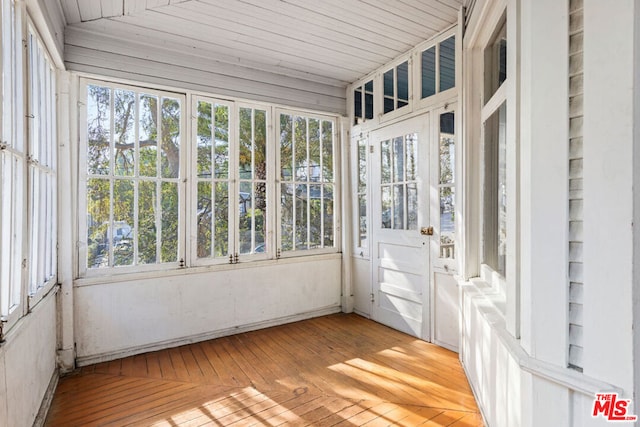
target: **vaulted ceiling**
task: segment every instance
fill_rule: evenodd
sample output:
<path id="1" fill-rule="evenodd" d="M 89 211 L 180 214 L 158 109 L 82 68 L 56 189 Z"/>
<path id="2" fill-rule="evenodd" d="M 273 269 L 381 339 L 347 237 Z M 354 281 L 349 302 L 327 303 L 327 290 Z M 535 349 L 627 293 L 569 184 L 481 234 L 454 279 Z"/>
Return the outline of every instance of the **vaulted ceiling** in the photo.
<path id="1" fill-rule="evenodd" d="M 343 93 L 345 86 L 383 65 L 455 23 L 460 8 L 467 0 L 59 0 L 66 21 L 65 42 L 65 59 L 68 68 L 86 71 L 86 63 L 105 69 L 126 67 L 116 63 L 122 55 L 185 67 L 192 62 L 192 68 L 203 72 L 215 65 L 226 76 L 243 78 L 247 82 L 260 80 L 251 73 L 264 72 L 292 80 L 292 85 L 307 81 L 312 92 L 315 84 L 334 88 Z M 279 84 L 285 88 L 290 85 L 282 80 Z"/>

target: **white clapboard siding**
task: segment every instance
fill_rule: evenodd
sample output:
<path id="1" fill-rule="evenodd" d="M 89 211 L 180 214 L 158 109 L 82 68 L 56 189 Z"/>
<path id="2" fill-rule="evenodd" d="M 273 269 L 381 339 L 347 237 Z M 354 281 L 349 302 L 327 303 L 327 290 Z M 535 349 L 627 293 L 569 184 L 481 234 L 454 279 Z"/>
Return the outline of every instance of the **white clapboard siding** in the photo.
<path id="1" fill-rule="evenodd" d="M 345 98 L 331 97 L 323 94 L 302 90 L 291 89 L 285 85 L 277 85 L 243 79 L 231 76 L 223 75 L 207 70 L 202 70 L 123 55 L 112 54 L 85 48 L 67 45 L 65 54 L 67 67 L 71 70 L 130 80 L 193 90 L 215 94 L 238 97 L 330 112 L 345 114 Z"/>
<path id="2" fill-rule="evenodd" d="M 244 59 L 239 51 L 217 44 L 213 44 L 193 39 L 189 39 L 160 31 L 156 29 L 141 28 L 118 20 L 105 20 L 95 23 L 86 23 L 66 28 L 65 42 L 70 45 L 116 53 L 123 49 L 131 55 L 138 55 L 143 58 L 149 59 L 153 57 L 155 50 L 194 56 L 196 62 L 199 58 L 203 58 L 216 61 L 221 68 L 228 64 L 304 80 L 311 85 L 316 82 L 322 85 L 328 85 L 342 90 L 349 81 L 329 78 L 317 74 L 285 68 L 283 64 L 266 56 L 256 56 L 253 61 Z M 338 90 L 330 90 L 329 94 L 337 94 Z"/>
<path id="3" fill-rule="evenodd" d="M 583 360 L 583 291 L 584 287 L 583 272 L 583 145 L 582 141 L 583 119 L 583 19 L 582 0 L 570 0 L 569 5 L 570 10 L 569 41 L 569 77 L 570 81 L 569 100 L 570 137 L 569 146 L 570 157 L 569 172 L 569 293 L 569 366 L 578 370 L 582 370 Z"/>

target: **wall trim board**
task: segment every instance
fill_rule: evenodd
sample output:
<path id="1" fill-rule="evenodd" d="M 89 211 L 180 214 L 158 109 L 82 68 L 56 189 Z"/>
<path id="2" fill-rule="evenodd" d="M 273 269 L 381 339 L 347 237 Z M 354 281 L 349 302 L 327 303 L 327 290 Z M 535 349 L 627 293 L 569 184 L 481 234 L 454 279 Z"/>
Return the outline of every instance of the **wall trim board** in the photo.
<path id="1" fill-rule="evenodd" d="M 60 374 L 58 370 L 55 370 L 53 373 L 50 381 L 35 419 L 32 427 L 41 427 L 45 425 L 46 418 L 48 413 L 55 394 L 56 389 L 60 378 Z"/>
<path id="2" fill-rule="evenodd" d="M 176 339 L 168 340 L 121 350 L 83 357 L 76 358 L 76 366 L 80 367 L 149 352 L 195 343 L 257 330 L 286 324 L 322 316 L 338 313 L 342 311 L 342 307 L 338 304 L 302 313 L 277 318 L 209 332 Z"/>
<path id="3" fill-rule="evenodd" d="M 516 339 L 507 331 L 503 314 L 497 309 L 492 301 L 492 295 L 488 291 L 490 286 L 479 280 L 473 280 L 465 282 L 458 281 L 463 299 L 471 299 L 470 307 L 476 310 L 491 329 L 492 334 L 496 337 L 516 362 L 521 371 L 562 386 L 570 390 L 593 398 L 596 392 L 616 392 L 622 395 L 627 395 L 621 387 L 590 377 L 571 369 L 557 366 L 530 356 L 526 353 L 520 344 L 520 340 Z M 467 375 L 472 388 L 474 388 L 474 377 Z M 471 351 L 465 347 L 464 352 L 470 355 Z M 463 341 L 467 341 L 469 337 L 463 337 Z M 465 366 L 463 357 L 460 362 Z M 483 400 L 477 399 L 478 403 Z"/>

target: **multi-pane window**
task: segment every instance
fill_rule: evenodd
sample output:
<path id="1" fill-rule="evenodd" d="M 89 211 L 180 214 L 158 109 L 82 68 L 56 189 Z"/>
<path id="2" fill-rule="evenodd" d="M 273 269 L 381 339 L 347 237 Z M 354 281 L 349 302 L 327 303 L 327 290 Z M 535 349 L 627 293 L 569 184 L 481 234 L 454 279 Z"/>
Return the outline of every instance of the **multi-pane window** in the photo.
<path id="1" fill-rule="evenodd" d="M 409 101 L 409 92 L 410 88 L 409 83 L 409 61 L 405 61 L 395 67 L 386 71 L 383 75 L 383 110 L 385 114 L 398 109 L 407 105 Z"/>
<path id="2" fill-rule="evenodd" d="M 181 183 L 182 97 L 171 94 L 103 84 L 88 84 L 86 98 L 86 240 L 87 246 L 86 267 L 90 269 L 165 263 L 177 263 L 181 258 L 181 238 L 180 209 L 182 196 Z"/>
<path id="3" fill-rule="evenodd" d="M 43 43 L 32 24 L 13 1 L 3 1 L 1 6 L 2 30 L 1 44 L 2 58 L 0 63 L 2 72 L 1 87 L 2 98 L 0 120 L 1 128 L 0 163 L 0 320 L 12 325 L 35 305 L 56 282 L 57 262 L 57 239 L 56 112 L 56 70 Z M 23 37 L 22 29 L 24 21 L 27 32 Z"/>
<path id="4" fill-rule="evenodd" d="M 81 273 L 119 268 L 123 272 L 139 269 L 237 262 L 278 257 L 282 252 L 315 249 L 335 249 L 335 145 L 336 121 L 334 117 L 281 113 L 274 124 L 271 107 L 193 96 L 191 124 L 193 143 L 188 146 L 182 143 L 185 96 L 171 93 L 100 82 L 86 82 L 85 126 L 82 137 L 84 157 L 80 159 L 86 191 L 85 208 L 86 220 L 81 223 L 80 235 L 86 237 L 86 252 L 81 252 L 81 261 L 86 263 Z M 186 241 L 184 211 L 190 220 L 192 239 Z M 184 182 L 189 182 L 189 206 L 183 196 Z M 275 127 L 281 136 L 274 142 L 270 132 Z M 282 173 L 270 175 L 280 168 Z"/>
<path id="5" fill-rule="evenodd" d="M 196 108 L 197 114 L 196 149 L 197 193 L 196 198 L 197 248 L 196 252 L 198 258 L 213 258 L 226 259 L 234 250 L 228 243 L 233 238 L 233 209 L 230 209 L 229 197 L 233 178 L 230 171 L 231 158 L 230 135 L 230 104 L 218 101 L 198 100 Z"/>
<path id="6" fill-rule="evenodd" d="M 386 229 L 414 230 L 418 228 L 418 183 L 419 179 L 417 166 L 418 154 L 418 143 L 417 134 L 413 133 L 381 141 L 380 151 L 381 155 L 381 228 Z"/>
<path id="7" fill-rule="evenodd" d="M 438 189 L 439 193 L 440 231 L 440 258 L 455 258 L 455 220 L 454 216 L 455 210 L 455 185 L 454 181 L 455 175 L 455 112 L 448 112 L 439 115 L 439 176 Z"/>
<path id="8" fill-rule="evenodd" d="M 238 168 L 238 196 L 239 204 L 238 229 L 238 248 L 236 252 L 242 255 L 266 252 L 267 218 L 267 115 L 266 109 L 241 106 L 238 110 L 238 130 L 239 152 L 237 164 Z"/>
<path id="9" fill-rule="evenodd" d="M 494 33 L 492 40 L 486 48 L 484 54 L 484 101 L 485 105 L 482 110 L 482 117 L 487 117 L 483 124 L 484 140 L 484 188 L 483 207 L 484 213 L 483 236 L 483 262 L 503 276 L 506 275 L 507 227 L 507 148 L 506 129 L 507 119 L 506 96 L 505 91 L 500 89 L 505 83 L 507 78 L 506 69 L 506 52 L 507 48 L 506 31 L 506 18 L 502 22 Z"/>
<path id="10" fill-rule="evenodd" d="M 33 296 L 55 278 L 57 262 L 57 244 L 56 145 L 56 112 L 55 71 L 42 43 L 31 26 L 29 26 L 28 39 L 29 64 L 28 121 L 28 208 L 29 248 L 29 295 Z"/>
<path id="11" fill-rule="evenodd" d="M 456 72 L 455 61 L 455 36 L 452 36 L 421 52 L 420 55 L 421 100 L 435 94 L 455 87 L 455 76 Z"/>
<path id="12" fill-rule="evenodd" d="M 26 205 L 26 178 L 25 174 L 27 154 L 23 132 L 24 117 L 22 83 L 22 40 L 19 12 L 14 1 L 3 1 L 0 9 L 2 35 L 0 44 L 2 51 L 1 69 L 2 73 L 1 87 L 2 95 L 0 122 L 2 139 L 0 145 L 0 320 L 7 322 L 21 315 L 19 308 L 21 303 L 23 277 L 22 273 L 24 220 Z"/>
<path id="13" fill-rule="evenodd" d="M 284 252 L 321 248 L 333 248 L 335 244 L 335 203 L 334 142 L 335 120 L 282 113 L 279 117 L 280 157 L 280 232 L 279 249 Z"/>
<path id="14" fill-rule="evenodd" d="M 374 83 L 372 79 L 363 85 L 358 87 L 354 91 L 354 125 L 356 125 L 367 120 L 373 119 L 374 115 Z"/>
<path id="15" fill-rule="evenodd" d="M 357 175 L 356 179 L 357 183 L 356 191 L 357 195 L 356 206 L 356 213 L 357 223 L 356 228 L 357 232 L 356 245 L 359 248 L 364 249 L 368 248 L 368 217 L 367 213 L 368 207 L 368 197 L 367 193 L 368 181 L 368 164 L 367 160 L 368 156 L 368 138 L 359 138 L 356 143 L 357 155 L 356 153 L 357 160 L 356 165 L 357 171 Z"/>

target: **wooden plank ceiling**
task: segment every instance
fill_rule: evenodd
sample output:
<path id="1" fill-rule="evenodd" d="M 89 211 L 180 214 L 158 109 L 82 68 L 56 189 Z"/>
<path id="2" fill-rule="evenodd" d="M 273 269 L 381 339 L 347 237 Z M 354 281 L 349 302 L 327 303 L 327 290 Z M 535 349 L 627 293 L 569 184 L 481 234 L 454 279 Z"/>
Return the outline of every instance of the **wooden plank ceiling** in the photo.
<path id="1" fill-rule="evenodd" d="M 461 0 L 267 0 L 60 0 L 67 24 L 106 33 L 139 34 L 146 37 L 166 38 L 165 43 L 171 42 L 192 50 L 207 47 L 206 51 L 232 63 L 263 64 L 266 69 L 278 68 L 282 74 L 294 76 L 304 75 L 307 79 L 322 82 L 332 81 L 340 85 L 345 85 L 368 73 L 453 24 L 456 20 Z"/>

